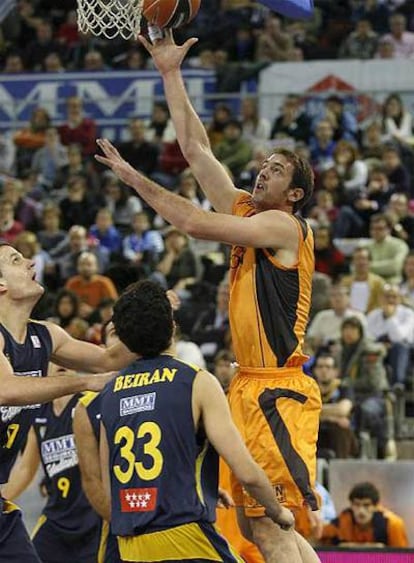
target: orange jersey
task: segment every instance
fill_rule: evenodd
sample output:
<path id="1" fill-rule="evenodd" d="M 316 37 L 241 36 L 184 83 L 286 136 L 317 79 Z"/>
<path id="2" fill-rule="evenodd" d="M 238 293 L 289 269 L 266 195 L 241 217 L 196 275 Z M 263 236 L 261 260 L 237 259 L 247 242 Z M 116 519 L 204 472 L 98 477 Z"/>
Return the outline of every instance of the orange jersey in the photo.
<path id="1" fill-rule="evenodd" d="M 358 543 L 382 543 L 389 547 L 403 548 L 408 547 L 408 541 L 404 522 L 401 518 L 392 512 L 383 508 L 378 507 L 373 517 L 371 525 L 367 528 L 361 528 L 354 520 L 351 508 L 347 509 L 340 513 L 340 515 L 330 523 L 324 526 L 322 538 L 323 543 L 334 545 L 347 542 Z"/>
<path id="2" fill-rule="evenodd" d="M 216 523 L 219 531 L 231 545 L 243 558 L 248 563 L 265 563 L 257 547 L 242 536 L 237 521 L 236 508 L 231 508 L 227 509 L 223 508 L 217 508 L 217 519 Z M 226 463 L 220 457 L 220 477 L 219 481 L 220 487 L 229 492 L 231 488 L 230 470 Z"/>
<path id="3" fill-rule="evenodd" d="M 242 367 L 288 367 L 301 366 L 308 358 L 303 352 L 303 341 L 310 308 L 312 275 L 314 270 L 314 245 L 312 231 L 304 219 L 291 215 L 292 221 L 296 222 L 299 240 L 298 262 L 295 266 L 288 268 L 279 263 L 275 255 L 275 249 L 267 249 L 235 246 L 232 250 L 230 268 L 231 284 L 229 313 L 233 347 L 237 361 Z M 237 198 L 233 210 L 234 215 L 246 217 L 256 214 L 251 195 L 246 193 Z"/>

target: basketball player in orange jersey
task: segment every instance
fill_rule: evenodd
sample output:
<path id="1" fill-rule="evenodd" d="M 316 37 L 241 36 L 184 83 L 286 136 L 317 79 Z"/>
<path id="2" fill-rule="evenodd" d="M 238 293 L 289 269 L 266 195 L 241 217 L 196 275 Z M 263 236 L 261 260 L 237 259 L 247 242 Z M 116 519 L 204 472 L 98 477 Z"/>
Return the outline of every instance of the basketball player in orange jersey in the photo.
<path id="1" fill-rule="evenodd" d="M 175 45 L 172 34 L 168 33 L 166 37 L 151 44 L 142 38 L 163 78 L 165 91 L 180 146 L 198 181 L 217 212 L 208 212 L 194 206 L 192 202 L 162 188 L 131 167 L 108 141 L 101 139 L 97 141 L 105 156 L 96 155 L 98 161 L 109 166 L 123 182 L 134 188 L 141 197 L 163 217 L 178 228 L 196 238 L 221 241 L 232 245 L 231 268 L 230 318 L 234 350 L 240 367 L 230 389 L 230 403 L 234 419 L 253 456 L 266 472 L 280 501 L 293 510 L 307 504 L 317 523 L 318 502 L 313 488 L 316 471 L 316 443 L 321 403 L 319 390 L 314 380 L 303 374 L 302 365 L 307 358 L 301 349 L 309 312 L 312 274 L 314 267 L 312 230 L 296 213 L 311 197 L 313 189 L 313 175 L 309 164 L 290 151 L 278 150 L 265 160 L 257 178 L 252 195 L 235 187 L 225 170 L 212 153 L 205 129 L 190 103 L 180 71 L 181 64 L 188 50 L 197 40 L 192 38 L 180 47 Z M 243 534 L 256 543 L 268 562 L 288 563 L 319 561 L 308 543 L 296 534 L 282 531 L 267 518 L 263 509 L 234 481 L 233 493 Z"/>

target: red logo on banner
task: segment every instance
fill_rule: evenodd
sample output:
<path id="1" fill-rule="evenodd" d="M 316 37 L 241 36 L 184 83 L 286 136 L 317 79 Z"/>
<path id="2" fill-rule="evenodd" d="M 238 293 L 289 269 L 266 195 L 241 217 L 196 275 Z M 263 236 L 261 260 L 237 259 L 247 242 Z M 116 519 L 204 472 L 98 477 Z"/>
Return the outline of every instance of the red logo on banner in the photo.
<path id="1" fill-rule="evenodd" d="M 141 512 L 152 511 L 156 508 L 157 492 L 157 488 L 134 488 L 132 489 L 121 489 L 120 492 L 121 512 Z"/>

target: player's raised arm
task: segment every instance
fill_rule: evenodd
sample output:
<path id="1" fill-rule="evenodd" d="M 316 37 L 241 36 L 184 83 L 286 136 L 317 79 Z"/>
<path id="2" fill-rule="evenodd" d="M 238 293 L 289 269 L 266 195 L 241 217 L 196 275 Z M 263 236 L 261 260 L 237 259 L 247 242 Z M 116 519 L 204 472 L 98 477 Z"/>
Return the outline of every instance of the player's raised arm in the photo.
<path id="1" fill-rule="evenodd" d="M 215 210 L 224 213 L 231 213 L 234 200 L 241 190 L 237 190 L 227 172 L 213 154 L 205 128 L 192 105 L 185 87 L 180 67 L 190 47 L 196 43 L 197 39 L 193 38 L 187 40 L 181 47 L 175 44 L 171 30 L 166 30 L 164 39 L 156 40 L 154 46 L 141 36 L 140 40 L 152 56 L 154 63 L 162 75 L 164 86 L 165 94 L 176 132 L 178 141 L 183 154 L 190 166 L 205 195 L 211 202 Z"/>

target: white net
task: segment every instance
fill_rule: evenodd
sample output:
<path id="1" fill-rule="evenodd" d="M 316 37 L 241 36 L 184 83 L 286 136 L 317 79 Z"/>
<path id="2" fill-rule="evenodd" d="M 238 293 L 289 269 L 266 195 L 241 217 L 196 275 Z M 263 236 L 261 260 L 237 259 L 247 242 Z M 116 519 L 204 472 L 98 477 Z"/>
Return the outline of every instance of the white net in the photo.
<path id="1" fill-rule="evenodd" d="M 119 35 L 126 40 L 137 37 L 140 32 L 141 17 L 143 4 L 143 0 L 77 0 L 78 6 L 77 13 L 79 30 L 83 33 L 91 33 L 97 36 L 104 36 L 109 39 L 113 39 Z"/>

